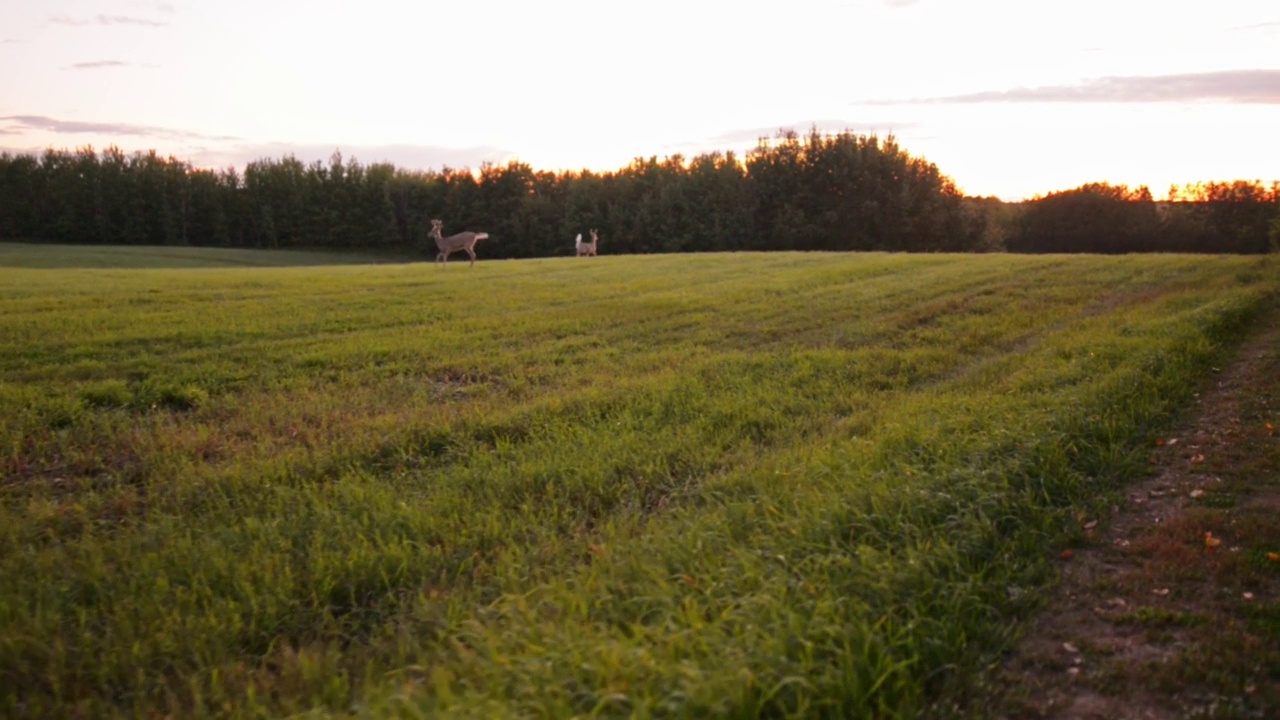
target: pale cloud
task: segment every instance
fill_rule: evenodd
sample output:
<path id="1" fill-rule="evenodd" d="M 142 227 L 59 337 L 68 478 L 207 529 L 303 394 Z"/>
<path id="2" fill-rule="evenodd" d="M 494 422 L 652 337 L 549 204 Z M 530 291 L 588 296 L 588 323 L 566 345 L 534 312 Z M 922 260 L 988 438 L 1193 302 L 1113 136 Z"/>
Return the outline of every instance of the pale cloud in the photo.
<path id="1" fill-rule="evenodd" d="M 153 137 L 172 139 L 196 139 L 235 140 L 239 138 L 227 136 L 210 136 L 188 131 L 131 124 L 127 123 L 95 122 L 56 119 L 43 116 L 23 115 L 0 116 L 0 122 L 8 126 L 0 126 L 0 130 L 8 134 L 22 134 L 33 131 L 43 131 L 59 135 L 66 134 L 87 134 L 117 136 Z"/>
<path id="2" fill-rule="evenodd" d="M 930 98 L 917 98 L 905 100 L 875 100 L 864 104 L 906 104 L 929 103 L 956 104 L 995 103 L 1122 103 L 1210 102 L 1233 104 L 1280 105 L 1280 70 L 1266 69 L 1243 70 L 1152 76 L 1118 76 L 1091 78 L 1077 84 L 1018 88 Z"/>
<path id="3" fill-rule="evenodd" d="M 84 70 L 93 69 L 134 67 L 139 68 L 155 68 L 155 65 L 142 65 L 123 61 L 113 60 L 98 61 L 75 63 L 65 69 Z"/>
<path id="4" fill-rule="evenodd" d="M 856 0 L 852 2 L 838 3 L 833 6 L 838 9 L 845 8 L 863 8 L 876 6 L 897 7 L 905 7 L 916 4 L 921 0 Z"/>
<path id="5" fill-rule="evenodd" d="M 1276 21 L 1266 22 L 1230 28 L 1229 27 L 1228 32 L 1273 32 L 1280 31 L 1280 20 Z"/>
<path id="6" fill-rule="evenodd" d="M 100 25 L 119 25 L 149 27 L 165 27 L 167 22 L 157 21 L 143 18 L 115 15 L 106 15 L 98 14 L 91 18 L 76 18 L 66 15 L 53 15 L 49 17 L 49 22 L 56 24 L 75 26 Z"/>

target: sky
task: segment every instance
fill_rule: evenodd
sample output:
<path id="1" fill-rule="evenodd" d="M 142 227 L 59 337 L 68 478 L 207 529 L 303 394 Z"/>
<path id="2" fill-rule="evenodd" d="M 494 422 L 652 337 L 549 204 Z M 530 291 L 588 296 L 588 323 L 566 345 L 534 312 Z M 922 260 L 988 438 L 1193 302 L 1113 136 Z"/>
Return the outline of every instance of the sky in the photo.
<path id="1" fill-rule="evenodd" d="M 472 168 L 518 160 L 538 170 L 618 170 L 635 159 L 731 150 L 742 154 L 782 129 L 893 136 L 904 151 L 932 162 L 966 194 L 1019 200 L 1094 182 L 1148 186 L 1158 198 L 1170 187 L 1201 181 L 1280 180 L 1280 3 L 1275 0 L 788 0 L 358 0 L 5 0 L 0 6 L 0 150 L 12 153 L 115 145 L 128 152 L 153 150 L 205 167 L 222 168 L 291 154 L 304 161 L 328 160 L 335 150 L 364 164 L 387 161 L 406 169 Z"/>

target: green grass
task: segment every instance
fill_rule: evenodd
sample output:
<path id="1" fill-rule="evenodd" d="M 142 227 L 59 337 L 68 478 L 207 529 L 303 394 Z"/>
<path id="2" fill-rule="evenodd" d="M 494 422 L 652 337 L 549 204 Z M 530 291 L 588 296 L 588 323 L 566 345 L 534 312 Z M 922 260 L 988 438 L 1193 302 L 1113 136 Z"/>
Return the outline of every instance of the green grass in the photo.
<path id="1" fill-rule="evenodd" d="M 214 269 L 0 269 L 0 633 L 0 713 L 24 715 L 319 715 L 467 717 L 571 716 L 894 717 L 940 714 L 982 692 L 982 676 L 1052 573 L 1053 544 L 1072 530 L 1077 515 L 1145 466 L 1144 447 L 1278 291 L 1274 257 L 1050 257 L 784 253 L 539 260 L 477 263 Z"/>

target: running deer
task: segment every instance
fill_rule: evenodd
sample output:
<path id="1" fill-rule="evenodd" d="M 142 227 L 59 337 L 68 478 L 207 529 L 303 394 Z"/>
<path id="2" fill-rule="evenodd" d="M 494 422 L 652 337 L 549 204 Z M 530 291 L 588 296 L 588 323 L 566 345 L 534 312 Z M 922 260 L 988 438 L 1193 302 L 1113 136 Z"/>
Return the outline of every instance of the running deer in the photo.
<path id="1" fill-rule="evenodd" d="M 478 241 L 489 237 L 488 233 L 466 231 L 447 237 L 442 237 L 442 220 L 432 220 L 432 228 L 429 235 L 435 240 L 439 252 L 436 258 L 437 263 L 447 263 L 448 256 L 454 252 L 464 250 L 470 257 L 470 266 L 474 266 L 476 258 L 474 247 Z"/>
<path id="2" fill-rule="evenodd" d="M 591 239 L 591 243 L 583 243 L 581 233 L 576 236 L 575 245 L 576 253 L 578 257 L 587 256 L 593 256 L 597 255 L 598 234 L 596 229 L 590 229 Z"/>

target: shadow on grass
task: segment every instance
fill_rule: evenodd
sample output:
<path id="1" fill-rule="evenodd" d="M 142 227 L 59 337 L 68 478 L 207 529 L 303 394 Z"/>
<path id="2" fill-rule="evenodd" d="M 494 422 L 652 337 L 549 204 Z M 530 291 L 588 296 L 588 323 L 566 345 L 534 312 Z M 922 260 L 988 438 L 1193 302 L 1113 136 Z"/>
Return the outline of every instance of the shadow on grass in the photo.
<path id="1" fill-rule="evenodd" d="M 59 269 L 227 268 L 232 267 L 290 267 L 411 262 L 424 259 L 405 253 L 377 253 L 316 250 L 267 250 L 232 248 L 159 246 L 109 246 L 0 242 L 0 268 Z"/>

